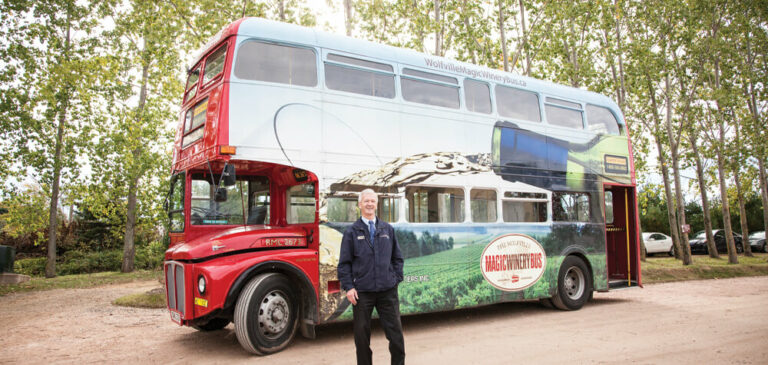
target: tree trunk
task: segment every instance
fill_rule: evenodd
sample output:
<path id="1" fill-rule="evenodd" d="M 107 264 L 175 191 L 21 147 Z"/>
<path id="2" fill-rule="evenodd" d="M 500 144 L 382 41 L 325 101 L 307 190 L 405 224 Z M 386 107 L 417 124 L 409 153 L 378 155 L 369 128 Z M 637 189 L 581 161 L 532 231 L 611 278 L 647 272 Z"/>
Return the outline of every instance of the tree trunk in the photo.
<path id="1" fill-rule="evenodd" d="M 285 4 L 284 0 L 278 0 L 278 13 L 280 21 L 284 22 L 286 21 L 285 12 Z"/>
<path id="2" fill-rule="evenodd" d="M 712 226 L 708 196 L 703 164 L 698 148 L 697 139 L 694 133 L 690 133 L 689 137 L 694 155 L 698 184 L 702 201 L 703 216 L 705 229 L 706 241 L 710 258 L 719 258 L 719 254 L 717 251 L 712 230 Z"/>
<path id="3" fill-rule="evenodd" d="M 625 97 L 626 93 L 625 88 L 625 79 L 623 69 L 623 59 L 621 49 L 621 40 L 620 21 L 620 17 L 617 13 L 616 20 L 616 30 L 618 58 L 619 66 L 619 78 L 620 82 L 618 102 L 620 109 L 624 112 Z M 618 0 L 615 0 L 614 2 L 618 10 L 619 6 Z"/>
<path id="4" fill-rule="evenodd" d="M 352 34 L 352 0 L 344 0 L 345 20 L 346 35 L 349 36 L 353 35 Z"/>
<path id="5" fill-rule="evenodd" d="M 138 185 L 141 175 L 141 169 L 132 166 L 129 170 L 132 176 L 129 177 L 129 182 L 128 197 L 126 215 L 126 225 L 125 229 L 123 257 L 121 270 L 126 273 L 134 271 L 135 249 L 136 203 L 137 203 Z M 149 61 L 145 59 L 142 69 L 142 78 L 136 117 L 138 126 L 142 117 L 143 119 L 143 110 L 145 106 L 147 97 L 147 86 L 149 74 Z M 140 142 L 132 151 L 134 164 L 139 161 L 143 146 Z"/>
<path id="6" fill-rule="evenodd" d="M 59 115 L 59 122 L 57 128 L 57 133 L 53 166 L 53 177 L 49 212 L 48 243 L 47 250 L 47 259 L 45 271 L 46 278 L 52 278 L 56 276 L 57 240 L 56 234 L 57 224 L 57 210 L 59 198 L 61 173 L 62 165 L 61 159 L 64 130 L 64 126 L 66 122 L 67 102 L 68 96 L 65 96 Z"/>
<path id="7" fill-rule="evenodd" d="M 59 199 L 62 162 L 62 151 L 64 140 L 64 131 L 66 123 L 66 119 L 69 103 L 69 87 L 65 84 L 63 87 L 63 98 L 58 112 L 59 120 L 55 148 L 53 166 L 53 178 L 51 190 L 51 199 L 49 209 L 49 222 L 48 235 L 47 258 L 45 273 L 46 278 L 52 278 L 56 276 L 57 240 L 56 234 L 57 224 L 57 211 Z M 65 38 L 65 58 L 67 60 L 71 42 L 70 14 L 68 9 L 66 17 L 67 27 Z"/>
<path id="8" fill-rule="evenodd" d="M 682 258 L 681 251 L 680 238 L 678 234 L 679 230 L 675 228 L 678 227 L 675 211 L 671 205 L 674 201 L 671 190 L 669 174 L 668 172 L 666 158 L 663 151 L 661 143 L 658 137 L 655 137 L 659 158 L 660 167 L 662 174 L 668 211 L 668 218 L 670 229 L 670 236 L 672 237 L 675 256 L 678 260 Z"/>
<path id="9" fill-rule="evenodd" d="M 671 124 L 672 112 L 672 102 L 670 99 L 670 91 L 669 75 L 665 79 L 666 93 L 665 91 L 667 108 L 666 123 L 667 136 L 670 140 L 670 144 L 675 190 L 675 203 L 677 211 L 678 225 L 675 229 L 679 230 L 680 244 L 681 254 L 683 265 L 688 265 L 692 264 L 692 260 L 690 250 L 690 246 L 687 234 L 682 231 L 682 227 L 686 224 L 685 207 L 680 179 L 679 158 L 678 154 L 679 144 L 676 140 Z"/>
<path id="10" fill-rule="evenodd" d="M 745 205 L 741 183 L 740 179 L 740 175 L 738 166 L 737 165 L 733 172 L 734 176 L 734 183 L 736 187 L 738 199 L 740 216 L 740 222 L 742 238 L 742 244 L 744 251 L 745 256 L 749 256 L 750 257 L 754 256 L 752 253 L 750 244 L 748 244 L 749 233 Z"/>
<path id="11" fill-rule="evenodd" d="M 135 248 L 134 240 L 135 238 L 136 214 L 137 193 L 139 177 L 137 176 L 132 178 L 129 184 L 129 189 L 126 216 L 126 226 L 125 231 L 123 257 L 121 271 L 125 273 L 134 272 Z M 138 155 L 138 147 L 134 152 L 134 156 Z"/>
<path id="12" fill-rule="evenodd" d="M 759 183 L 761 191 L 761 196 L 763 207 L 763 217 L 764 231 L 768 233 L 768 183 L 765 164 L 763 157 L 759 155 L 758 160 L 759 177 L 760 181 Z"/>
<path id="13" fill-rule="evenodd" d="M 434 0 L 434 20 L 437 26 L 435 32 L 435 56 L 442 56 L 443 29 L 443 25 L 441 19 L 441 5 L 440 0 Z"/>
<path id="14" fill-rule="evenodd" d="M 722 124 L 720 124 L 720 145 L 717 149 L 718 175 L 722 202 L 723 223 L 724 227 L 730 264 L 738 264 L 738 258 L 736 254 L 736 249 L 732 234 L 729 204 L 727 194 L 727 189 L 725 173 L 725 163 L 722 149 L 724 148 L 724 133 Z"/>
<path id="15" fill-rule="evenodd" d="M 504 71 L 509 72 L 509 65 L 507 49 L 506 44 L 506 37 L 504 27 L 504 22 L 503 7 L 502 0 L 498 0 L 499 16 L 499 20 L 498 18 L 499 23 L 500 35 L 501 40 L 502 52 Z"/>
<path id="16" fill-rule="evenodd" d="M 526 61 L 526 66 L 523 74 L 526 76 L 530 76 L 531 63 L 530 56 L 527 43 L 528 43 L 527 32 L 525 20 L 525 9 L 524 5 L 523 0 L 519 0 L 520 11 L 521 19 L 521 25 L 523 37 L 523 52 L 525 53 Z"/>

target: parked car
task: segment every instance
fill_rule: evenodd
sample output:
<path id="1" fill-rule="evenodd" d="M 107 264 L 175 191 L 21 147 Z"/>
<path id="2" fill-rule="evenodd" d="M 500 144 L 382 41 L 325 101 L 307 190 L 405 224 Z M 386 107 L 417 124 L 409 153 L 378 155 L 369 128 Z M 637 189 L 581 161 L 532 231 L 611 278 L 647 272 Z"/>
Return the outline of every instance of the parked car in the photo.
<path id="1" fill-rule="evenodd" d="M 749 242 L 751 247 L 753 251 L 768 252 L 768 247 L 766 247 L 766 236 L 765 231 L 758 231 L 749 235 Z"/>
<path id="2" fill-rule="evenodd" d="M 673 242 L 672 244 L 672 238 L 662 233 L 654 232 L 642 232 L 642 238 L 646 248 L 647 254 L 664 253 L 674 256 Z"/>
<path id="3" fill-rule="evenodd" d="M 708 249 L 706 241 L 706 235 L 705 231 L 699 231 L 690 241 L 691 253 L 702 254 L 708 254 Z M 727 253 L 727 245 L 725 235 L 725 230 L 722 229 L 712 230 L 716 247 L 719 253 Z M 742 237 L 739 233 L 733 233 L 733 236 L 735 243 L 737 253 L 743 252 Z"/>

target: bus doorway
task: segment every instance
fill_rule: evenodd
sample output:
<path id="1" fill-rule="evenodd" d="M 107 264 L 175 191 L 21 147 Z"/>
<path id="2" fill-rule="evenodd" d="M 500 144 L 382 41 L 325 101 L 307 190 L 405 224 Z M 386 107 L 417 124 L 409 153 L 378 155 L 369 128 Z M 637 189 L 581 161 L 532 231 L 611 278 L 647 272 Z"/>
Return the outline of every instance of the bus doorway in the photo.
<path id="1" fill-rule="evenodd" d="M 636 210 L 634 209 L 636 197 L 634 187 L 615 185 L 604 185 L 606 231 L 606 241 L 607 265 L 609 286 L 611 289 L 631 287 L 640 285 L 639 252 Z"/>

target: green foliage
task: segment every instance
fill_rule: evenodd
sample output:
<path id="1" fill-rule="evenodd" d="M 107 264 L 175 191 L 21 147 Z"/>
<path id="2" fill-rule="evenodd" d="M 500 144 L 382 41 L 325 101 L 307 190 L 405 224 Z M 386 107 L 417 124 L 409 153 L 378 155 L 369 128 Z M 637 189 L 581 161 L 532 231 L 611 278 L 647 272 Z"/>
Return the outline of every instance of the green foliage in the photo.
<path id="1" fill-rule="evenodd" d="M 120 271 L 123 253 L 121 249 L 113 249 L 102 251 L 84 251 L 76 250 L 68 251 L 58 257 L 57 270 L 57 275 L 66 275 L 83 274 L 110 271 Z M 153 242 L 148 244 L 139 246 L 136 252 L 136 269 L 154 270 L 163 266 L 165 246 L 160 242 Z M 43 276 L 45 272 L 46 257 L 16 260 L 14 264 L 14 272 L 31 276 Z"/>
<path id="2" fill-rule="evenodd" d="M 13 193 L 10 198 L 0 202 L 0 206 L 7 211 L 5 214 L 0 214 L 0 225 L 3 232 L 13 238 L 24 238 L 35 245 L 39 245 L 45 242 L 45 232 L 49 224 L 48 215 L 48 209 L 50 200 L 40 187 L 36 185 L 30 185 L 25 192 L 18 193 Z"/>

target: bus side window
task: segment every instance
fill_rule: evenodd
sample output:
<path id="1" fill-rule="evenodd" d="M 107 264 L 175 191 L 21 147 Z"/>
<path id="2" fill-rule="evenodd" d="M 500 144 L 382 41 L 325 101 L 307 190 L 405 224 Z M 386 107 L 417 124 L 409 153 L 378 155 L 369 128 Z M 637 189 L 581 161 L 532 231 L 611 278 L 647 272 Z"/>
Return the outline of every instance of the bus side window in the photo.
<path id="1" fill-rule="evenodd" d="M 541 115 L 539 107 L 539 102 L 538 95 L 534 93 L 504 86 L 496 85 L 495 88 L 497 111 L 502 117 L 506 117 L 516 119 L 533 122 L 541 122 Z"/>
<path id="2" fill-rule="evenodd" d="M 315 218 L 316 206 L 314 184 L 311 183 L 307 184 L 297 185 L 290 187 L 287 191 L 287 200 L 286 219 L 288 224 L 312 223 L 315 222 Z"/>
<path id="3" fill-rule="evenodd" d="M 511 192 L 504 192 L 504 197 L 502 201 L 503 219 L 504 222 L 547 222 L 547 206 L 548 200 L 545 193 L 533 193 Z"/>
<path id="4" fill-rule="evenodd" d="M 465 79 L 464 84 L 465 102 L 467 110 L 477 112 L 488 114 L 491 112 L 490 90 L 487 83 L 469 79 Z"/>
<path id="5" fill-rule="evenodd" d="M 600 134 L 621 135 L 621 129 L 614 115 L 610 111 L 609 109 L 592 105 L 587 105 L 586 110 L 589 130 Z"/>
<path id="6" fill-rule="evenodd" d="M 401 86 L 403 98 L 407 101 L 456 109 L 460 107 L 458 82 L 455 78 L 411 69 L 405 68 L 401 77 Z"/>
<path id="7" fill-rule="evenodd" d="M 395 98 L 394 74 L 392 65 L 369 61 L 333 54 L 329 54 L 324 65 L 325 71 L 325 82 L 328 88 L 333 90 L 337 90 L 366 95 L 388 98 Z"/>
<path id="8" fill-rule="evenodd" d="M 553 195 L 553 218 L 555 221 L 576 222 L 590 222 L 590 196 L 586 193 L 577 193 L 555 192 Z"/>
<path id="9" fill-rule="evenodd" d="M 472 222 L 494 222 L 497 220 L 496 207 L 496 191 L 492 190 L 478 189 L 472 189 L 470 192 L 470 203 Z"/>
<path id="10" fill-rule="evenodd" d="M 547 116 L 547 121 L 549 124 L 571 128 L 578 129 L 584 129 L 583 120 L 583 112 L 581 104 L 548 97 L 545 100 L 545 109 Z"/>
<path id="11" fill-rule="evenodd" d="M 357 198 L 353 196 L 331 196 L 326 198 L 327 210 L 327 220 L 330 222 L 353 222 L 360 216 L 359 211 Z"/>
<path id="12" fill-rule="evenodd" d="M 235 62 L 235 76 L 242 79 L 271 82 L 303 86 L 317 86 L 317 70 L 315 53 L 312 49 L 295 47 L 252 40 L 244 42 L 240 47 Z"/>
<path id="13" fill-rule="evenodd" d="M 408 221 L 417 223 L 436 222 L 446 223 L 451 222 L 464 222 L 464 191 L 460 188 L 415 187 L 409 187 L 405 190 L 408 201 Z"/>
<path id="14" fill-rule="evenodd" d="M 614 220 L 613 207 L 613 203 L 612 192 L 610 191 L 605 191 L 605 223 L 608 224 L 612 224 Z"/>

